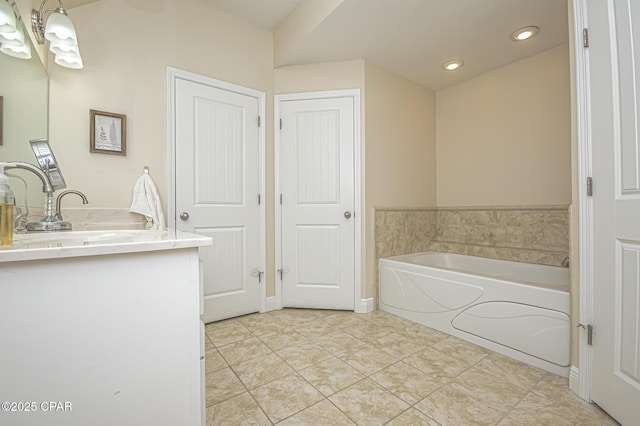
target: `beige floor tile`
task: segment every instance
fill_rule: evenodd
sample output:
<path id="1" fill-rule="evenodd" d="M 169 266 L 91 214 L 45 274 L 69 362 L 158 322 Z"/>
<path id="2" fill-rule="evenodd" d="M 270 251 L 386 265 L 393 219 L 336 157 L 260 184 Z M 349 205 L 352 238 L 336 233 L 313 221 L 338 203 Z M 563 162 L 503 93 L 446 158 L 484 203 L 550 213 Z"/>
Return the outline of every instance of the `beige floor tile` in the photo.
<path id="1" fill-rule="evenodd" d="M 336 311 L 336 312 L 327 314 L 323 319 L 327 323 L 335 327 L 349 327 L 359 325 L 363 323 L 367 319 L 364 319 L 362 314 L 357 314 L 353 312 L 341 311 Z"/>
<path id="2" fill-rule="evenodd" d="M 534 368 L 445 334 L 382 311 L 366 314 L 338 311 L 285 309 L 264 314 L 253 314 L 207 325 L 205 338 L 207 405 L 207 425 L 266 424 L 281 420 L 286 424 L 382 424 L 390 420 L 390 425 L 468 425 L 497 424 L 501 426 L 545 425 L 614 426 L 618 424 L 595 405 L 586 403 L 570 391 L 566 379 Z M 299 369 L 297 373 L 283 358 Z M 419 350 L 405 357 L 417 346 Z M 230 367 L 224 357 L 233 362 Z"/>
<path id="3" fill-rule="evenodd" d="M 387 353 L 398 359 L 401 359 L 409 356 L 425 348 L 427 345 L 416 340 L 394 332 L 392 332 L 381 337 L 379 337 L 369 341 L 368 343 L 378 347 Z"/>
<path id="4" fill-rule="evenodd" d="M 385 425 L 387 426 L 441 426 L 436 422 L 427 416 L 414 408 L 410 408 L 404 412 L 390 422 Z"/>
<path id="5" fill-rule="evenodd" d="M 363 379 L 365 376 L 344 362 L 337 358 L 331 358 L 299 371 L 299 374 L 308 381 L 325 396 L 331 395 Z"/>
<path id="6" fill-rule="evenodd" d="M 377 325 L 385 327 L 398 326 L 408 326 L 416 323 L 405 319 L 382 310 L 376 310 L 372 312 L 362 316 L 368 320 Z"/>
<path id="7" fill-rule="evenodd" d="M 271 321 L 271 317 L 269 315 L 261 313 L 254 313 L 235 318 L 235 319 L 246 327 L 261 324 L 267 323 Z"/>
<path id="8" fill-rule="evenodd" d="M 543 376 L 533 389 L 534 392 L 548 399 L 569 403 L 579 403 L 583 401 L 568 388 L 568 379 L 554 374 L 545 372 Z"/>
<path id="9" fill-rule="evenodd" d="M 270 320 L 262 323 L 246 324 L 245 327 L 252 332 L 255 336 L 261 337 L 264 335 L 274 333 L 284 333 L 293 332 L 296 330 L 292 326 L 284 323 L 272 317 Z"/>
<path id="10" fill-rule="evenodd" d="M 310 310 L 296 309 L 283 309 L 270 312 L 269 315 L 281 322 L 286 324 L 290 326 L 298 326 L 304 323 L 308 322 L 312 322 L 316 320 L 317 314 Z"/>
<path id="11" fill-rule="evenodd" d="M 311 340 L 326 350 L 335 355 L 340 354 L 358 347 L 364 345 L 364 342 L 353 336 L 340 330 L 337 330 L 325 335 L 314 337 Z"/>
<path id="12" fill-rule="evenodd" d="M 350 326 L 338 327 L 343 331 L 356 337 L 361 339 L 364 338 L 372 338 L 381 337 L 392 332 L 389 330 L 376 324 L 369 322 L 365 322 L 356 326 Z"/>
<path id="13" fill-rule="evenodd" d="M 316 425 L 329 426 L 347 426 L 355 424 L 328 400 L 323 400 L 277 424 L 284 426 Z"/>
<path id="14" fill-rule="evenodd" d="M 518 386 L 526 390 L 531 390 L 547 372 L 507 357 L 496 353 L 492 353 L 480 361 L 476 366 L 478 369 L 498 377 Z"/>
<path id="15" fill-rule="evenodd" d="M 207 407 L 240 394 L 247 390 L 235 374 L 229 367 L 226 367 L 210 374 L 207 374 L 205 378 L 206 382 L 206 403 Z"/>
<path id="16" fill-rule="evenodd" d="M 619 426 L 619 423 L 596 405 L 594 404 L 590 404 L 585 401 L 582 407 L 577 409 L 577 413 L 578 413 L 574 422 L 576 425 L 587 426 Z"/>
<path id="17" fill-rule="evenodd" d="M 253 389 L 249 391 L 272 422 L 278 422 L 310 406 L 323 399 L 323 395 L 296 373 L 294 373 Z"/>
<path id="18" fill-rule="evenodd" d="M 301 334 L 297 333 L 294 328 L 288 327 L 287 328 L 276 332 L 272 332 L 264 334 L 259 337 L 265 344 L 275 351 L 288 347 L 309 342 L 307 338 Z"/>
<path id="19" fill-rule="evenodd" d="M 525 426 L 529 425 L 534 426 L 543 424 L 554 425 L 554 426 L 573 425 L 577 415 L 570 406 L 558 401 L 553 401 L 545 398 L 531 391 L 508 415 L 508 419 L 515 421 Z"/>
<path id="20" fill-rule="evenodd" d="M 210 351 L 215 350 L 215 347 L 211 341 L 205 333 L 204 339 L 205 343 L 205 352 L 209 352 Z"/>
<path id="21" fill-rule="evenodd" d="M 256 337 L 250 337 L 250 338 L 218 347 L 218 350 L 228 364 L 232 365 L 271 353 L 271 349 Z"/>
<path id="22" fill-rule="evenodd" d="M 272 424 L 264 413 L 248 392 L 241 394 L 207 408 L 206 417 L 206 426 L 249 425 L 269 426 Z"/>
<path id="23" fill-rule="evenodd" d="M 329 358 L 333 357 L 333 355 L 314 343 L 308 342 L 289 347 L 276 351 L 277 354 L 288 364 L 297 371 L 304 368 L 318 363 Z"/>
<path id="24" fill-rule="evenodd" d="M 243 325 L 239 322 L 235 321 L 228 325 L 220 328 L 211 328 L 206 334 L 214 345 L 217 347 L 223 346 L 228 344 L 246 339 L 252 337 L 252 333 Z M 210 323 L 207 327 L 211 325 Z"/>
<path id="25" fill-rule="evenodd" d="M 377 372 L 389 366 L 397 361 L 397 358 L 395 358 L 385 352 L 370 345 L 366 344 L 344 352 L 338 355 L 339 358 L 357 370 L 368 376 Z"/>
<path id="26" fill-rule="evenodd" d="M 501 420 L 504 414 L 499 411 L 485 405 L 450 387 L 451 386 L 445 385 L 421 401 L 415 404 L 415 408 L 433 419 L 441 425 L 494 425 Z"/>
<path id="27" fill-rule="evenodd" d="M 285 376 L 295 371 L 290 367 L 279 357 L 274 352 L 266 355 L 233 365 L 233 369 L 247 388 L 251 389 L 277 379 Z"/>
<path id="28" fill-rule="evenodd" d="M 373 380 L 403 400 L 410 404 L 414 404 L 442 386 L 441 380 L 434 379 L 427 374 L 403 362 L 399 362 L 371 376 Z"/>
<path id="29" fill-rule="evenodd" d="M 228 366 L 224 359 L 220 354 L 217 349 L 213 348 L 215 349 L 205 352 L 205 368 L 206 374 L 208 374 Z"/>
<path id="30" fill-rule="evenodd" d="M 333 403 L 352 420 L 361 425 L 383 425 L 400 414 L 409 407 L 409 405 L 370 379 L 365 379 L 329 397 L 329 400 Z"/>
<path id="31" fill-rule="evenodd" d="M 431 346 L 449 337 L 449 335 L 436 330 L 416 323 L 406 326 L 405 325 L 386 327 L 399 334 L 408 337 L 418 343 L 427 346 Z"/>
<path id="32" fill-rule="evenodd" d="M 238 323 L 238 321 L 236 318 L 232 318 L 230 319 L 229 319 L 207 323 L 205 326 L 205 333 L 207 333 L 224 328 L 234 325 Z"/>
<path id="33" fill-rule="evenodd" d="M 323 321 L 313 321 L 299 324 L 296 328 L 296 332 L 308 338 L 311 338 L 325 335 L 337 330 L 336 328 L 327 323 Z"/>
<path id="34" fill-rule="evenodd" d="M 432 346 L 433 348 L 445 354 L 445 355 L 466 361 L 471 364 L 475 364 L 488 355 L 490 351 L 483 348 L 460 339 L 453 336 L 450 336 Z"/>
<path id="35" fill-rule="evenodd" d="M 239 322 L 255 335 L 258 336 L 264 334 L 273 332 L 280 328 L 286 326 L 268 314 L 252 314 L 238 318 L 238 322 Z"/>
<path id="36" fill-rule="evenodd" d="M 617 425 L 618 423 L 605 412 L 596 405 L 587 402 L 581 399 L 568 388 L 568 379 L 546 372 L 544 376 L 533 389 L 532 393 L 547 400 L 561 403 L 565 406 L 570 408 L 572 412 L 576 414 L 575 424 L 581 425 Z"/>
<path id="37" fill-rule="evenodd" d="M 471 362 L 448 356 L 432 348 L 427 348 L 404 359 L 403 361 L 427 374 L 431 377 L 444 383 L 447 382 L 460 374 L 471 366 Z"/>
<path id="38" fill-rule="evenodd" d="M 455 378 L 450 384 L 452 388 L 484 404 L 502 412 L 506 415 L 513 408 L 518 404 L 528 391 L 518 386 L 473 367 Z"/>

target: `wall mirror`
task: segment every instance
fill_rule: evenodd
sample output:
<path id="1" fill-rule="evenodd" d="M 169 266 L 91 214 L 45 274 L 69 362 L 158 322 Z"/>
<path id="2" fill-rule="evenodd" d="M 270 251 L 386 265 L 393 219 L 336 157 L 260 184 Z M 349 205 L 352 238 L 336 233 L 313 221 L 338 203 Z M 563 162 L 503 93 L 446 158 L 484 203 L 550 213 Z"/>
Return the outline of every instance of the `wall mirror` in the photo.
<path id="1" fill-rule="evenodd" d="M 20 161 L 37 164 L 29 140 L 48 138 L 48 78 L 45 68 L 32 44 L 32 59 L 19 59 L 0 53 L 0 94 L 3 98 L 2 118 L 3 122 L 3 143 L 0 147 L 0 161 Z M 11 174 L 18 175 L 25 181 L 29 190 L 26 194 L 24 182 L 18 178 L 10 178 L 11 186 L 16 196 L 16 203 L 18 207 L 24 206 L 26 201 L 29 207 L 42 208 L 44 201 L 41 181 L 32 173 L 20 170 L 10 170 Z M 20 23 L 27 35 L 27 30 L 22 19 Z"/>

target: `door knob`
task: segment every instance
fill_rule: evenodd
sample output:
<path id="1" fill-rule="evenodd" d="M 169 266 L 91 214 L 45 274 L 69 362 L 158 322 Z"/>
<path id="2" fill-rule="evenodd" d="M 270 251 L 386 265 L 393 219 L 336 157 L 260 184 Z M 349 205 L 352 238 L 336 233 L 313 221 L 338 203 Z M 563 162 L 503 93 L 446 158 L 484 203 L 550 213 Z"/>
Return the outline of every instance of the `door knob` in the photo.
<path id="1" fill-rule="evenodd" d="M 352 215 L 351 212 L 347 211 L 344 212 L 344 216 L 346 219 L 350 219 Z"/>
<path id="2" fill-rule="evenodd" d="M 189 219 L 190 216 L 189 215 L 187 212 L 181 212 L 179 216 L 181 220 L 185 221 Z"/>

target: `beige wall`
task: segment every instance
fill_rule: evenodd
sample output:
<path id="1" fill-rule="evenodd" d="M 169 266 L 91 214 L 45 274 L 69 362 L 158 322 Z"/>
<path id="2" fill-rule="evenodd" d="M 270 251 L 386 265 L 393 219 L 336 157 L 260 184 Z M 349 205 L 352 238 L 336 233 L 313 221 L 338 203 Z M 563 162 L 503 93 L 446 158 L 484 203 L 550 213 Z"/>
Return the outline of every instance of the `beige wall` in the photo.
<path id="1" fill-rule="evenodd" d="M 360 60 L 276 68 L 274 89 L 277 94 L 345 89 L 361 89 L 361 133 L 364 210 L 362 251 L 363 257 L 362 273 L 363 283 L 362 298 L 369 298 L 375 294 L 375 278 L 373 261 L 375 252 L 373 205 L 435 207 L 435 93 L 370 63 Z"/>
<path id="2" fill-rule="evenodd" d="M 435 156 L 436 138 L 436 125 L 435 121 L 436 97 L 434 92 L 379 67 L 367 62 L 365 70 L 365 88 L 366 98 L 364 104 L 366 112 L 365 130 L 366 138 L 364 170 L 365 182 L 363 189 L 365 205 L 365 247 L 363 253 L 366 273 L 362 275 L 366 293 L 363 297 L 373 297 L 375 293 L 376 276 L 375 271 L 375 222 L 374 207 L 436 207 L 436 160 Z"/>
<path id="3" fill-rule="evenodd" d="M 85 68 L 80 71 L 65 69 L 50 62 L 50 136 L 70 187 L 84 191 L 93 207 L 130 207 L 132 186 L 147 164 L 160 192 L 162 201 L 166 204 L 166 110 L 167 65 L 273 94 L 272 34 L 239 21 L 198 0 L 167 0 L 162 2 L 112 0 L 92 3 L 69 11 L 77 31 Z M 126 157 L 89 153 L 89 108 L 127 114 L 127 153 Z M 267 123 L 267 146 L 272 147 L 269 119 Z M 79 202 L 70 198 L 69 205 Z"/>
<path id="4" fill-rule="evenodd" d="M 364 216 L 363 233 L 363 298 L 374 295 L 374 228 L 373 207 L 423 208 L 458 205 L 569 204 L 568 135 L 568 91 L 566 111 L 562 103 L 549 105 L 547 97 L 569 89 L 566 81 L 551 76 L 566 65 L 559 59 L 567 49 L 561 47 L 497 70 L 438 93 L 433 92 L 363 60 L 273 69 L 273 35 L 236 19 L 198 0 L 168 0 L 164 2 L 110 0 L 72 9 L 69 14 L 75 23 L 86 67 L 81 72 L 50 65 L 50 137 L 70 187 L 84 191 L 91 203 L 90 207 L 129 208 L 131 188 L 146 164 L 159 188 L 162 200 L 166 204 L 166 66 L 171 66 L 263 91 L 267 93 L 267 265 L 274 265 L 274 209 L 273 94 L 357 88 L 361 89 Z M 127 114 L 127 157 L 89 153 L 89 108 Z M 527 97 L 529 107 L 514 119 L 513 102 Z M 267 268 L 268 295 L 273 295 L 275 279 L 272 268 Z M 537 123 L 553 121 L 550 130 L 537 129 Z M 535 177 L 518 175 L 522 169 L 535 169 Z M 465 177 L 483 184 L 469 190 Z M 520 182 L 502 189 L 494 181 Z M 69 207 L 79 207 L 79 200 L 69 198 Z M 495 161 L 496 156 L 510 161 Z M 518 154 L 522 161 L 513 161 Z"/>
<path id="5" fill-rule="evenodd" d="M 167 192 L 166 103 L 167 65 L 265 92 L 267 113 L 266 126 L 267 223 L 273 223 L 273 141 L 272 116 L 273 74 L 273 47 L 272 34 L 241 21 L 198 0 L 135 1 L 110 0 L 93 3 L 68 11 L 77 31 L 85 68 L 79 71 L 65 69 L 50 62 L 50 138 L 63 169 L 69 187 L 83 191 L 90 201 L 89 207 L 129 208 L 131 200 L 131 189 L 146 164 L 157 186 L 166 212 Z M 127 114 L 127 157 L 89 153 L 89 108 Z M 267 265 L 273 265 L 274 239 L 272 227 L 267 230 Z M 66 201 L 69 207 L 80 206 L 79 201 L 70 196 Z M 272 268 L 268 268 L 267 282 L 273 287 L 274 274 Z"/>
<path id="6" fill-rule="evenodd" d="M 439 207 L 462 206 L 555 205 L 570 205 L 571 199 L 570 141 L 571 135 L 570 112 L 569 59 L 568 46 L 563 45 L 489 72 L 441 91 L 437 93 L 437 203 Z"/>

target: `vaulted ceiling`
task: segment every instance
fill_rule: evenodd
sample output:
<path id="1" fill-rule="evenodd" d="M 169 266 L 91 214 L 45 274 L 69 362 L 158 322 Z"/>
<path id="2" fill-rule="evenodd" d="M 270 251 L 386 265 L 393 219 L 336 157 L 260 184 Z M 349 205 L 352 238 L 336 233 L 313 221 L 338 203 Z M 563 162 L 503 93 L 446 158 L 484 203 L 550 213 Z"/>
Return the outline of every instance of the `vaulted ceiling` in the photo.
<path id="1" fill-rule="evenodd" d="M 496 68 L 568 42 L 567 0 L 199 0 L 261 28 L 274 33 L 274 63 L 277 68 L 281 66 L 356 59 L 364 59 L 434 90 L 439 90 Z M 537 36 L 527 41 L 515 42 L 510 39 L 511 32 L 526 26 L 536 26 L 541 29 Z M 465 66 L 454 72 L 443 71 L 442 64 L 452 59 L 462 59 Z M 98 0 L 64 0 L 65 6 L 71 8 Z"/>

